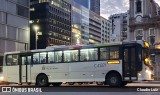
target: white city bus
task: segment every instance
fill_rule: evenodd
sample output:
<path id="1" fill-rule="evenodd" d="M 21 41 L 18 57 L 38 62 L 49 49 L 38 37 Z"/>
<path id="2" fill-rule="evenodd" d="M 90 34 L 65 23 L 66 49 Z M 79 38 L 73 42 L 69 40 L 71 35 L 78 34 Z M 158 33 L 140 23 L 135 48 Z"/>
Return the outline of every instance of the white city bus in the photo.
<path id="1" fill-rule="evenodd" d="M 44 49 L 16 52 L 9 52 L 5 53 L 4 57 L 3 70 L 3 81 L 9 83 L 19 83 L 21 84 L 26 83 L 31 84 L 29 83 L 34 83 L 39 86 L 49 86 L 49 84 L 53 84 L 55 86 L 60 86 L 64 82 L 73 83 L 84 82 L 102 82 L 107 84 L 110 86 L 123 86 L 130 82 L 148 80 L 153 80 L 153 69 L 149 59 L 149 44 L 144 41 L 134 41 L 132 42 L 115 43 L 101 44 L 80 45 L 70 46 L 56 46 L 48 47 Z"/>

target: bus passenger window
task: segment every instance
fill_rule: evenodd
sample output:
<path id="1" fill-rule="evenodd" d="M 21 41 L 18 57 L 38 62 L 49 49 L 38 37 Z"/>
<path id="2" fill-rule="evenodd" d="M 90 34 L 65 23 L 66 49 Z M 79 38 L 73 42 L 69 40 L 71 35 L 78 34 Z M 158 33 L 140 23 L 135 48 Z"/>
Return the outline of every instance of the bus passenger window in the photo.
<path id="1" fill-rule="evenodd" d="M 119 57 L 119 47 L 110 47 L 110 59 L 118 59 Z"/>
<path id="2" fill-rule="evenodd" d="M 7 58 L 7 66 L 10 66 L 12 63 L 12 55 L 8 55 Z"/>
<path id="3" fill-rule="evenodd" d="M 64 51 L 64 59 L 63 57 L 64 62 L 70 62 L 71 60 L 71 50 L 67 51 Z"/>
<path id="4" fill-rule="evenodd" d="M 54 63 L 54 52 L 48 52 L 48 63 Z"/>
<path id="5" fill-rule="evenodd" d="M 56 51 L 55 54 L 55 62 L 62 62 L 62 51 Z"/>
<path id="6" fill-rule="evenodd" d="M 96 48 L 92 49 L 88 49 L 89 60 L 98 60 L 98 49 Z"/>
<path id="7" fill-rule="evenodd" d="M 27 59 L 26 61 L 26 57 L 21 57 L 21 59 L 22 65 L 26 65 Z"/>
<path id="8" fill-rule="evenodd" d="M 41 64 L 46 63 L 46 55 L 47 53 L 46 52 L 42 52 L 41 54 L 40 52 L 40 63 L 43 63 Z"/>
<path id="9" fill-rule="evenodd" d="M 80 50 L 80 61 L 85 61 L 89 60 L 88 49 L 84 49 Z"/>
<path id="10" fill-rule="evenodd" d="M 93 48 L 91 49 L 84 49 L 80 50 L 80 61 L 84 61 L 93 60 L 98 60 L 98 49 L 97 48 Z"/>
<path id="11" fill-rule="evenodd" d="M 100 48 L 100 60 L 104 60 L 109 59 L 109 48 L 107 47 L 103 48 Z"/>
<path id="12" fill-rule="evenodd" d="M 79 61 L 78 54 L 78 50 L 72 50 L 71 55 L 71 60 L 74 62 Z"/>
<path id="13" fill-rule="evenodd" d="M 8 55 L 7 58 L 7 66 L 18 65 L 18 55 Z"/>
<path id="14" fill-rule="evenodd" d="M 26 57 L 28 58 L 28 64 L 31 64 L 31 56 Z"/>
<path id="15" fill-rule="evenodd" d="M 33 56 L 33 63 L 35 64 L 39 64 L 39 53 L 34 53 Z"/>

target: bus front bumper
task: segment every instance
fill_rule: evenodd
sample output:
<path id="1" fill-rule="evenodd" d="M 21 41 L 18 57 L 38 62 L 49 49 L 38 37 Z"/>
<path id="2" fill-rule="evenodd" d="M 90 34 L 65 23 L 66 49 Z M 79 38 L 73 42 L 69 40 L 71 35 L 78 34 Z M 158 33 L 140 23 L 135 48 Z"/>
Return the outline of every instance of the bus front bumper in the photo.
<path id="1" fill-rule="evenodd" d="M 146 71 L 140 72 L 138 74 L 138 80 L 141 81 L 145 81 L 154 80 L 154 76 L 153 71 L 149 70 L 144 70 Z"/>

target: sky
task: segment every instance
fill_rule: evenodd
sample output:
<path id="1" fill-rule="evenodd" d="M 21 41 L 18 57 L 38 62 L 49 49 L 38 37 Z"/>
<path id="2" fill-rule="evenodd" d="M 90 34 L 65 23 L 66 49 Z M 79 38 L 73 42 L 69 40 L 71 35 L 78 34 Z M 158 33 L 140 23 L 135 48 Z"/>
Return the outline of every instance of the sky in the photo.
<path id="1" fill-rule="evenodd" d="M 101 16 L 102 16 L 108 19 L 109 16 L 113 14 L 127 12 L 128 9 L 129 11 L 129 0 L 100 0 L 101 6 Z M 155 0 L 159 5 L 160 5 L 160 0 Z"/>

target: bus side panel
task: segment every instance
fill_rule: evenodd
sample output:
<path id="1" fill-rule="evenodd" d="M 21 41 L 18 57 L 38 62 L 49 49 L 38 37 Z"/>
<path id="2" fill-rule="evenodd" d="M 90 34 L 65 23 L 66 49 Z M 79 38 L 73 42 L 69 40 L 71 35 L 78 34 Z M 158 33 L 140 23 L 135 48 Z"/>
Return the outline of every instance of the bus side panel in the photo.
<path id="1" fill-rule="evenodd" d="M 68 67 L 69 69 L 68 65 L 69 67 L 68 63 L 55 63 L 51 64 L 44 64 L 40 65 L 42 64 L 36 65 L 31 66 L 31 79 L 34 84 L 36 81 L 36 76 L 37 78 L 38 74 L 43 73 L 47 75 L 49 80 L 49 82 L 66 82 L 67 78 L 68 80 L 68 74 L 69 76 L 68 71 Z"/>
<path id="2" fill-rule="evenodd" d="M 105 77 L 108 72 L 113 70 L 119 72 L 122 76 L 122 62 L 120 59 L 120 64 L 108 64 L 108 61 L 100 61 L 95 64 L 95 81 L 100 81 L 98 82 L 102 81 L 105 81 Z"/>
<path id="3" fill-rule="evenodd" d="M 3 73 L 4 81 L 8 82 L 8 70 L 7 72 L 8 66 L 3 66 Z"/>
<path id="4" fill-rule="evenodd" d="M 69 68 L 69 82 L 85 82 L 86 80 L 86 82 L 90 81 L 94 81 L 94 64 L 97 62 L 93 61 L 91 62 L 80 62 L 70 63 Z"/>
<path id="5" fill-rule="evenodd" d="M 3 69 L 4 81 L 10 82 L 19 83 L 19 65 L 17 66 L 3 66 Z"/>

